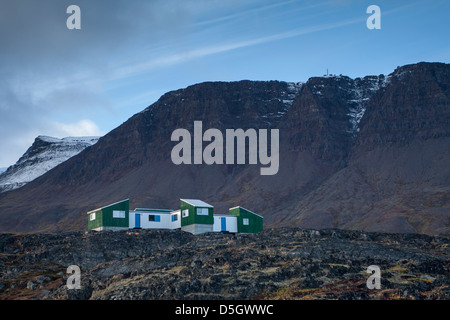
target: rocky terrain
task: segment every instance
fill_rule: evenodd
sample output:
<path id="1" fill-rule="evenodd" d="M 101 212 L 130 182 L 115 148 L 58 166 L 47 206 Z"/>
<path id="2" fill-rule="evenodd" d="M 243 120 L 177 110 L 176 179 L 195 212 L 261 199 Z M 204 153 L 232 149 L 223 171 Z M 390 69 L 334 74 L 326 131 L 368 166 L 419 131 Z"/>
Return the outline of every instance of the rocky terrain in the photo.
<path id="1" fill-rule="evenodd" d="M 424 235 L 375 233 L 329 229 L 321 230 L 294 228 L 265 229 L 261 234 L 241 234 L 209 233 L 195 236 L 179 230 L 132 230 L 116 232 L 78 232 L 59 234 L 0 234 L 0 300 L 94 299 L 104 300 L 123 299 L 127 300 L 156 299 L 309 299 L 364 299 L 428 299 L 448 300 L 450 296 L 450 239 L 446 237 L 433 237 Z M 66 272 L 69 265 L 78 265 L 81 269 L 81 289 L 68 289 L 66 285 L 69 276 Z M 366 269 L 371 265 L 378 265 L 381 271 L 381 289 L 368 289 L 366 283 L 369 276 Z"/>

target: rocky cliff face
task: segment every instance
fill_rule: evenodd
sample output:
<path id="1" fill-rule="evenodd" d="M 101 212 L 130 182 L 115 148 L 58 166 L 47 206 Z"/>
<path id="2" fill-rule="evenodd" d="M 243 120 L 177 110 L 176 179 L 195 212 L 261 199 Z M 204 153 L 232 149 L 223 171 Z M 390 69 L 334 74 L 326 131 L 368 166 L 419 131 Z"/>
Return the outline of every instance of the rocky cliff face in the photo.
<path id="1" fill-rule="evenodd" d="M 367 103 L 366 110 L 359 124 L 360 129 L 349 149 L 346 166 L 332 175 L 320 186 L 299 201 L 298 206 L 284 219 L 306 227 L 319 226 L 350 228 L 358 227 L 365 230 L 389 232 L 449 233 L 450 195 L 449 188 L 450 134 L 450 67 L 439 64 L 417 64 L 397 68 L 392 74 L 378 82 L 379 87 Z"/>
<path id="2" fill-rule="evenodd" d="M 0 192 L 3 192 L 16 189 L 21 187 L 45 173 L 71 157 L 76 155 L 87 147 L 93 145 L 98 141 L 99 137 L 69 137 L 61 139 L 45 136 L 38 136 L 32 145 L 16 163 L 0 173 Z"/>
<path id="3" fill-rule="evenodd" d="M 303 87 L 286 118 L 284 128 L 288 129 L 289 136 L 288 145 L 290 150 L 310 152 L 317 159 L 333 163 L 339 167 L 344 166 L 348 158 L 348 154 L 360 130 L 360 122 L 364 115 L 368 104 L 374 93 L 386 85 L 385 77 L 381 75 L 354 79 L 344 76 L 334 76 L 311 78 Z"/>
<path id="4" fill-rule="evenodd" d="M 105 300 L 122 299 L 129 300 L 152 299 L 383 299 L 449 299 L 449 239 L 445 237 L 433 237 L 422 235 L 387 234 L 337 230 L 319 230 L 295 228 L 281 228 L 264 231 L 256 235 L 236 235 L 220 233 L 211 233 L 195 236 L 179 230 L 133 230 L 116 232 L 20 235 L 0 234 L 0 299 L 86 299 Z M 68 289 L 66 285 L 68 277 L 67 269 L 71 264 L 81 268 L 81 289 Z M 372 265 L 379 266 L 381 274 L 381 289 L 367 288 L 368 267 Z"/>
<path id="5" fill-rule="evenodd" d="M 448 221 L 450 209 L 450 136 L 450 66 L 442 63 L 421 63 L 398 68 L 392 74 L 352 79 L 345 76 L 315 77 L 304 83 L 290 83 L 279 81 L 208 82 L 167 93 L 156 102 L 105 136 L 96 144 L 17 191 L 0 194 L 0 231 L 61 231 L 86 229 L 86 211 L 129 197 L 133 207 L 177 208 L 180 198 L 199 198 L 213 204 L 217 213 L 226 212 L 230 206 L 240 205 L 264 216 L 264 226 L 299 226 L 315 228 L 338 228 L 396 232 L 415 232 L 431 234 L 446 234 L 450 232 Z M 227 129 L 280 129 L 280 161 L 278 174 L 271 176 L 260 176 L 260 165 L 174 165 L 169 154 L 176 143 L 170 140 L 172 132 L 179 127 L 193 132 L 193 122 L 202 120 L 204 129 L 217 128 L 223 132 Z"/>
<path id="6" fill-rule="evenodd" d="M 415 139 L 425 140 L 431 138 L 448 137 L 450 132 L 449 122 L 450 114 L 449 80 L 450 76 L 450 68 L 440 64 L 423 64 L 409 65 L 397 68 L 389 77 L 389 85 L 379 91 L 369 103 L 366 116 L 362 120 L 361 127 L 363 128 L 359 134 L 356 146 L 363 150 L 379 146 L 394 145 L 405 145 L 410 143 Z"/>

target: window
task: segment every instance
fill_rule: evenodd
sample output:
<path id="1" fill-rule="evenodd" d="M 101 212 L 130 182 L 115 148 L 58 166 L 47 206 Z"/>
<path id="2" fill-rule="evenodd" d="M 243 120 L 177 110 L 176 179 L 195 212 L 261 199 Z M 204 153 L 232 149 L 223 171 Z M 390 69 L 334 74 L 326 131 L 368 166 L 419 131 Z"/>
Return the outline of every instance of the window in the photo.
<path id="1" fill-rule="evenodd" d="M 188 217 L 189 215 L 189 211 L 190 210 L 186 209 L 182 211 L 182 215 L 183 219 L 184 217 Z"/>
<path id="2" fill-rule="evenodd" d="M 249 225 L 249 219 L 247 218 L 243 218 L 243 225 Z"/>
<path id="3" fill-rule="evenodd" d="M 94 212 L 92 213 L 90 213 L 90 221 L 92 221 L 96 219 L 96 213 Z"/>
<path id="4" fill-rule="evenodd" d="M 197 208 L 196 211 L 197 215 L 208 215 L 208 213 L 209 213 L 207 208 Z"/>
<path id="5" fill-rule="evenodd" d="M 160 222 L 160 216 L 158 215 L 149 215 L 149 221 Z"/>
<path id="6" fill-rule="evenodd" d="M 178 214 L 175 214 L 171 216 L 171 221 L 173 222 L 178 220 Z"/>
<path id="7" fill-rule="evenodd" d="M 125 218 L 125 211 L 113 210 L 113 218 Z"/>

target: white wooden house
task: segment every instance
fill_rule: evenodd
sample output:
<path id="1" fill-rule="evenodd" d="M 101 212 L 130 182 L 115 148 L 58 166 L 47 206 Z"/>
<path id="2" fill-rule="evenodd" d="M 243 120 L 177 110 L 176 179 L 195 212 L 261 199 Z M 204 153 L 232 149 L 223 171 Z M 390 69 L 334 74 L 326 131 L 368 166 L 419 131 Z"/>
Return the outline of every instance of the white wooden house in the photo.
<path id="1" fill-rule="evenodd" d="M 227 214 L 214 214 L 214 217 L 213 232 L 225 232 L 236 233 L 238 232 L 238 228 L 237 217 L 233 215 Z"/>
<path id="2" fill-rule="evenodd" d="M 174 229 L 181 228 L 180 210 L 175 211 L 168 209 L 151 209 L 137 208 L 134 210 L 129 210 L 129 228 L 141 228 L 145 229 L 149 228 L 154 229 Z"/>

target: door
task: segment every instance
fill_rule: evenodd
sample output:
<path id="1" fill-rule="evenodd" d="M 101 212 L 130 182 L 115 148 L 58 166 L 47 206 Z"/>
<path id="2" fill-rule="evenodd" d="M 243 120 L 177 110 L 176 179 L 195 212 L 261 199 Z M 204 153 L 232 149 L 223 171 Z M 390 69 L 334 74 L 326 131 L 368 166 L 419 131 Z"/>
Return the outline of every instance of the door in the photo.
<path id="1" fill-rule="evenodd" d="M 226 231 L 226 219 L 225 217 L 221 217 L 221 231 Z"/>
<path id="2" fill-rule="evenodd" d="M 139 228 L 141 227 L 140 224 L 140 220 L 141 222 L 140 217 L 142 215 L 138 214 L 135 214 L 135 228 Z"/>

